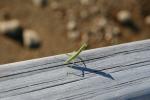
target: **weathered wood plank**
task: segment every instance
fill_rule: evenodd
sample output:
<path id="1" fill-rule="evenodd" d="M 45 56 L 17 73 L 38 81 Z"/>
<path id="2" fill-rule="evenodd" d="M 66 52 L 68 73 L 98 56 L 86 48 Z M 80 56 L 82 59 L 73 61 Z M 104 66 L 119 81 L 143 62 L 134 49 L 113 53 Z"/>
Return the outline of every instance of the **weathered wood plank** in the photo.
<path id="1" fill-rule="evenodd" d="M 79 60 L 77 60 L 75 65 L 71 64 L 63 64 L 63 63 L 67 56 L 63 55 L 64 54 L 60 55 L 32 60 L 20 62 L 10 64 L 0 65 L 0 96 L 1 100 L 28 100 L 26 99 L 33 100 L 54 100 L 59 99 L 64 100 L 69 99 L 73 99 L 77 100 L 86 99 L 94 100 L 111 99 L 137 99 L 137 97 L 142 98 L 150 98 L 150 40 L 141 41 L 130 43 L 113 46 L 103 48 L 88 50 L 82 53 L 80 57 L 81 57 L 86 65 L 86 69 L 83 63 Z M 81 70 L 84 70 L 85 76 L 81 78 L 82 72 Z M 68 73 L 74 73 L 72 74 L 66 74 Z M 72 66 L 73 68 L 67 67 Z"/>

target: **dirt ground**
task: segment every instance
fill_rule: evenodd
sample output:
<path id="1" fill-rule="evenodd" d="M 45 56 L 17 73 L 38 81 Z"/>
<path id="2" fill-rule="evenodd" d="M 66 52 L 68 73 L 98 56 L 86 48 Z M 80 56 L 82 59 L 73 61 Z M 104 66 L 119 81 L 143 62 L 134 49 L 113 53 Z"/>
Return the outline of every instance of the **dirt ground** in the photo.
<path id="1" fill-rule="evenodd" d="M 67 38 L 67 33 L 66 26 L 68 19 L 68 13 L 70 8 L 74 12 L 74 16 L 76 16 L 78 24 L 78 29 L 82 33 L 90 27 L 92 27 L 92 21 L 100 15 L 99 12 L 92 13 L 89 18 L 85 19 L 84 20 L 79 17 L 79 12 L 82 10 L 90 10 L 90 8 L 96 5 L 100 8 L 102 6 L 101 2 L 104 2 L 103 7 L 105 7 L 100 9 L 108 9 L 104 12 L 106 17 L 107 16 L 109 20 L 116 21 L 117 25 L 121 28 L 122 35 L 114 38 L 110 41 L 104 40 L 106 39 L 102 39 L 99 41 L 95 40 L 95 37 L 91 37 L 88 49 L 101 47 L 123 43 L 139 40 L 148 39 L 150 38 L 150 26 L 145 24 L 144 20 L 145 16 L 149 15 L 150 13 L 149 4 L 148 0 L 144 0 L 144 4 L 139 3 L 143 0 L 92 0 L 97 3 L 91 3 L 90 7 L 88 6 L 84 7 L 80 4 L 79 0 L 49 0 L 47 6 L 42 8 L 43 7 L 38 7 L 33 4 L 31 0 L 1 0 L 0 3 L 0 20 L 4 20 L 2 18 L 5 13 L 9 13 L 12 18 L 18 19 L 21 23 L 23 27 L 31 29 L 37 31 L 42 41 L 42 44 L 40 48 L 36 49 L 31 49 L 24 47 L 20 45 L 15 41 L 2 35 L 0 35 L 0 64 L 10 63 L 18 61 L 28 60 L 30 59 L 49 56 L 59 54 L 70 52 L 71 52 L 79 48 L 81 43 L 81 39 L 80 38 L 77 40 L 73 41 Z M 123 10 L 126 9 L 130 11 L 131 11 L 133 17 L 140 29 L 140 31 L 136 32 L 131 32 L 117 23 L 115 16 L 119 10 Z M 57 1 L 59 3 L 59 7 L 55 9 L 51 5 L 53 1 Z M 116 42 L 113 41 L 115 40 Z"/>

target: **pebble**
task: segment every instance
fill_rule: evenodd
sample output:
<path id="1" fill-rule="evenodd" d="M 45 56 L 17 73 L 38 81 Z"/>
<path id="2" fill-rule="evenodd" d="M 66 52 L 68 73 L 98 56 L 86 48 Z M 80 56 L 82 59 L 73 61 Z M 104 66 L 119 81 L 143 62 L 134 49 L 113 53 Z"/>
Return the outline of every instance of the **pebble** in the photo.
<path id="1" fill-rule="evenodd" d="M 100 10 L 98 6 L 94 5 L 96 6 L 92 6 L 90 9 L 90 14 L 93 14 L 91 15 L 99 13 Z"/>
<path id="2" fill-rule="evenodd" d="M 77 20 L 76 14 L 75 13 L 73 9 L 68 9 L 67 12 L 67 16 L 69 20 L 69 21 L 73 21 Z"/>
<path id="3" fill-rule="evenodd" d="M 82 42 L 83 43 L 87 43 L 88 45 L 89 39 L 89 34 L 87 33 L 83 33 L 81 38 Z"/>
<path id="4" fill-rule="evenodd" d="M 83 19 L 85 19 L 89 17 L 89 12 L 86 10 L 81 10 L 80 13 L 80 17 Z"/>
<path id="5" fill-rule="evenodd" d="M 110 32 L 106 33 L 105 34 L 105 38 L 104 36 L 105 40 L 109 41 L 112 40 L 113 36 L 112 33 L 108 33 Z"/>
<path id="6" fill-rule="evenodd" d="M 73 31 L 69 31 L 67 34 L 67 36 L 70 40 L 74 41 L 78 39 L 79 39 L 80 35 L 80 32 L 77 30 Z"/>
<path id="7" fill-rule="evenodd" d="M 138 33 L 140 30 L 137 24 L 138 23 L 135 23 L 131 17 L 131 13 L 129 11 L 125 10 L 118 12 L 117 17 L 118 21 L 124 26 L 131 30 L 132 31 L 134 32 L 132 33 Z"/>
<path id="8" fill-rule="evenodd" d="M 53 10 L 55 10 L 59 8 L 60 6 L 58 2 L 54 1 L 52 1 L 50 5 Z"/>
<path id="9" fill-rule="evenodd" d="M 106 18 L 104 17 L 103 17 L 99 18 L 99 20 L 97 22 L 98 27 L 102 28 L 106 27 L 107 23 L 108 23 Z"/>
<path id="10" fill-rule="evenodd" d="M 120 20 L 121 24 L 123 22 L 127 22 L 125 21 L 131 20 L 131 13 L 129 11 L 125 10 L 122 10 L 117 13 L 117 18 L 119 22 Z"/>
<path id="11" fill-rule="evenodd" d="M 76 29 L 77 28 L 77 24 L 75 20 L 70 20 L 67 24 L 67 30 L 71 31 Z"/>
<path id="12" fill-rule="evenodd" d="M 90 3 L 90 1 L 88 0 L 80 0 L 80 3 L 83 5 L 89 5 Z"/>
<path id="13" fill-rule="evenodd" d="M 117 36 L 121 35 L 121 31 L 119 27 L 112 24 L 113 25 L 107 25 L 106 29 L 105 30 L 105 38 L 104 36 L 105 40 L 109 41 L 112 40 L 113 40 L 114 35 L 115 36 Z"/>
<path id="14" fill-rule="evenodd" d="M 21 27 L 20 22 L 18 20 L 14 19 L 13 20 L 1 21 L 0 24 L 0 32 L 1 34 L 5 34 L 11 32 L 13 32 L 20 27 Z"/>
<path id="15" fill-rule="evenodd" d="M 109 41 L 112 40 L 113 36 L 112 30 L 112 26 L 110 25 L 106 27 L 105 32 L 105 37 L 104 35 L 105 40 Z"/>
<path id="16" fill-rule="evenodd" d="M 121 31 L 119 27 L 117 26 L 113 26 L 112 30 L 112 34 L 115 36 L 117 36 L 121 35 Z"/>
<path id="17" fill-rule="evenodd" d="M 108 23 L 107 19 L 104 17 L 99 17 L 93 22 L 96 23 L 92 26 L 94 26 L 93 29 L 95 29 L 96 33 L 99 32 L 100 33 L 104 33 Z"/>
<path id="18" fill-rule="evenodd" d="M 145 17 L 145 23 L 148 25 L 150 25 L 150 15 L 149 15 Z"/>
<path id="19" fill-rule="evenodd" d="M 48 0 L 32 0 L 33 4 L 38 7 L 44 7 L 48 4 Z"/>
<path id="20" fill-rule="evenodd" d="M 25 29 L 23 33 L 23 42 L 24 46 L 25 46 L 29 48 L 38 48 L 40 46 L 41 42 L 39 37 L 37 33 L 38 32 L 33 31 L 35 30 Z"/>

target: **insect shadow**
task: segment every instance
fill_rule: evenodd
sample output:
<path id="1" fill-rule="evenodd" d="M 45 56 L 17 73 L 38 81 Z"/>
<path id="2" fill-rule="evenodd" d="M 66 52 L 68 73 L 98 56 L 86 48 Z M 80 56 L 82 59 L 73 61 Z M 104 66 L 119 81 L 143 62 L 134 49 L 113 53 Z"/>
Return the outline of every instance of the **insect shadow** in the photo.
<path id="1" fill-rule="evenodd" d="M 109 74 L 105 72 L 103 72 L 99 70 L 88 68 L 87 67 L 85 63 L 82 59 L 83 58 L 79 57 L 77 58 L 80 59 L 81 63 L 82 61 L 83 66 L 79 65 L 74 62 L 73 61 L 72 65 L 68 66 L 68 67 L 78 70 L 82 71 L 82 77 L 86 76 L 85 75 L 85 71 L 86 72 L 94 73 L 100 75 L 104 77 L 106 77 L 113 80 L 115 79 Z M 72 74 L 74 73 L 70 73 L 68 74 Z M 78 76 L 79 76 L 79 75 L 78 74 Z"/>

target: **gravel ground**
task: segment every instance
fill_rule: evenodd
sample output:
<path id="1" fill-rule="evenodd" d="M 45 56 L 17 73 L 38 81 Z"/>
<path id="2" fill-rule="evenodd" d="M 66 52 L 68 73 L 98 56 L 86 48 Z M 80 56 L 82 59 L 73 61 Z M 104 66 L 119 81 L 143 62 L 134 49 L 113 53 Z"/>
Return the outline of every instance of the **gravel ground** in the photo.
<path id="1" fill-rule="evenodd" d="M 30 49 L 23 46 L 14 40 L 0 34 L 0 64 L 10 63 L 25 60 L 42 57 L 71 52 L 75 50 L 80 47 L 80 44 L 85 40 L 89 45 L 88 49 L 107 46 L 112 45 L 129 42 L 133 41 L 146 39 L 150 38 L 150 23 L 149 25 L 145 23 L 145 17 L 150 15 L 149 0 L 144 0 L 142 3 L 142 0 L 49 0 L 47 5 L 44 7 L 40 7 L 36 5 L 30 0 L 0 0 L 0 20 L 4 20 L 3 15 L 9 14 L 12 19 L 18 19 L 23 27 L 32 29 L 36 31 L 42 40 L 42 44 L 40 48 L 34 49 Z M 108 23 L 108 27 L 116 25 L 120 30 L 121 34 L 116 36 L 112 35 L 106 35 L 102 33 L 96 34 L 94 32 L 96 29 L 96 24 L 100 18 L 102 19 L 103 17 L 107 19 Z M 120 10 L 128 10 L 131 14 L 133 20 L 140 30 L 137 31 L 133 31 L 121 25 L 116 18 L 117 14 Z M 71 38 L 68 38 L 68 34 L 70 32 L 66 27 L 69 20 L 72 20 L 76 22 L 76 32 L 80 33 L 75 39 Z M 84 34 L 88 34 L 88 36 L 84 36 Z M 88 40 L 85 39 L 88 37 Z"/>

